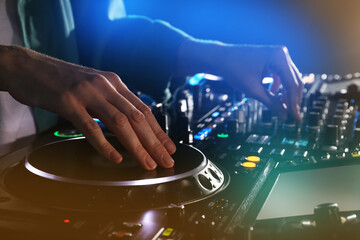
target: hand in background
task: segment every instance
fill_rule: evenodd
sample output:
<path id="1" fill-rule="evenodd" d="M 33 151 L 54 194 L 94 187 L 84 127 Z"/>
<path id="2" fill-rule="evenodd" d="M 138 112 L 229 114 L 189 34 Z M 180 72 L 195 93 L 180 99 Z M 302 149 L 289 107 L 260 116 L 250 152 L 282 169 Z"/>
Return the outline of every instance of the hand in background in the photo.
<path id="1" fill-rule="evenodd" d="M 226 44 L 218 42 L 208 41 L 204 41 L 193 39 L 188 39 L 180 45 L 177 69 L 176 75 L 184 75 L 202 72 L 215 74 L 223 77 L 233 87 L 243 92 L 248 96 L 260 100 L 265 104 L 285 121 L 288 112 L 295 120 L 300 121 L 300 108 L 303 84 L 300 73 L 291 59 L 286 47 L 280 46 L 263 46 Z M 262 78 L 270 74 L 274 77 L 274 86 L 270 92 L 262 86 Z M 284 102 L 273 94 L 278 90 L 281 83 L 284 88 Z"/>
<path id="2" fill-rule="evenodd" d="M 162 167 L 168 168 L 173 166 L 173 161 L 170 155 L 176 151 L 176 147 L 169 137 L 162 131 L 148 107 L 130 91 L 117 75 L 111 72 L 105 72 L 69 63 L 20 47 L 0 46 L 0 90 L 7 91 L 17 100 L 24 104 L 43 108 L 56 113 L 70 121 L 84 134 L 91 145 L 103 156 L 114 163 L 122 162 L 122 157 L 105 138 L 98 124 L 94 121 L 93 117 L 100 119 L 116 136 L 121 143 L 137 160 L 144 169 L 154 169 L 158 164 Z"/>

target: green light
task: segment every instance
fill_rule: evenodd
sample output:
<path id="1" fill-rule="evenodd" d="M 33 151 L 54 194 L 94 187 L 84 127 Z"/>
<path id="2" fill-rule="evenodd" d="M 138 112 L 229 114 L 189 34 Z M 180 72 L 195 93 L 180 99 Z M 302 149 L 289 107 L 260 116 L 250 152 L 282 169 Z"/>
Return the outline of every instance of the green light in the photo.
<path id="1" fill-rule="evenodd" d="M 229 135 L 225 133 L 224 133 L 217 134 L 217 137 L 222 138 L 228 138 L 229 136 Z"/>
<path id="2" fill-rule="evenodd" d="M 81 137 L 84 135 L 82 134 L 62 134 L 58 132 L 60 131 L 56 131 L 55 133 L 54 131 L 54 136 L 59 137 L 66 138 L 70 138 Z"/>

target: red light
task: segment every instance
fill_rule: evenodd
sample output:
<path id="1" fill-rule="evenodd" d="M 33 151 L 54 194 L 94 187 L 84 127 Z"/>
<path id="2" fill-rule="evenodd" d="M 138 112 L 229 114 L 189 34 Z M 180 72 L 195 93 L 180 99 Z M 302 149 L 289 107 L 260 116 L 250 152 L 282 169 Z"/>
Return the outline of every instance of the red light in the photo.
<path id="1" fill-rule="evenodd" d="M 70 223 L 70 220 L 69 219 L 65 219 L 64 222 L 65 223 Z"/>

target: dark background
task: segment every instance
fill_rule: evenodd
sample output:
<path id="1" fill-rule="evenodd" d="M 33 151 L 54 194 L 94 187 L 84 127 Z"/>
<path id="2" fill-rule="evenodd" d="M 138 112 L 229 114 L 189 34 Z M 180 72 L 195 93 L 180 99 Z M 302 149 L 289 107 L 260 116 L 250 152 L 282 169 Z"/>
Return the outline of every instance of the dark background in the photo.
<path id="1" fill-rule="evenodd" d="M 255 44 L 281 44 L 287 46 L 294 61 L 303 73 L 336 73 L 341 74 L 352 73 L 360 70 L 360 1 L 354 0 L 346 0 L 342 1 L 334 0 L 255 0 L 251 1 L 241 0 L 124 0 L 127 14 L 144 15 L 154 19 L 162 19 L 181 29 L 195 37 L 205 39 L 212 39 L 230 43 Z"/>

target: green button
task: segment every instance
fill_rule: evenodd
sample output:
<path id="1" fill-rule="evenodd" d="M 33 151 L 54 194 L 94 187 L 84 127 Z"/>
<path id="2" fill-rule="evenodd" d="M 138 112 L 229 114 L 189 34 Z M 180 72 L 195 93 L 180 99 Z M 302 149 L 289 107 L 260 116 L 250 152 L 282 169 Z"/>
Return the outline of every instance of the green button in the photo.
<path id="1" fill-rule="evenodd" d="M 229 136 L 229 135 L 225 133 L 224 133 L 217 134 L 217 137 L 222 138 L 228 138 Z"/>

